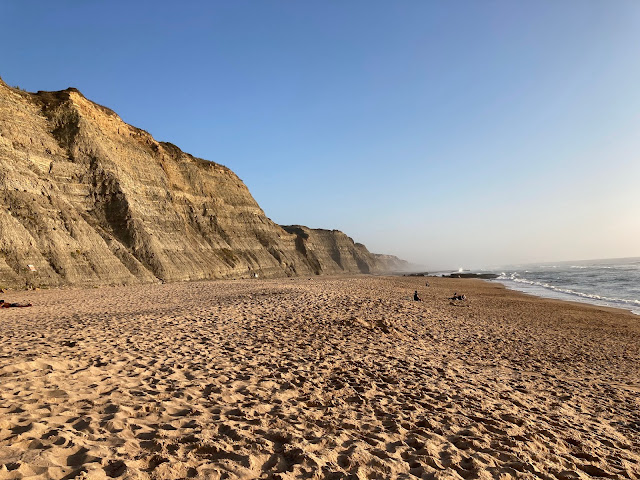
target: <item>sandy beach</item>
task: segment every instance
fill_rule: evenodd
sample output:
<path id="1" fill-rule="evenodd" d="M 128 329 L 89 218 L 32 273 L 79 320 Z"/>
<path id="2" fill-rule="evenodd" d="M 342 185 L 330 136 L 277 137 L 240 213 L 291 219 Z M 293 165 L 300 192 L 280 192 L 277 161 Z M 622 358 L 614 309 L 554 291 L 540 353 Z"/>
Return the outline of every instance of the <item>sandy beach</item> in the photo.
<path id="1" fill-rule="evenodd" d="M 0 309 L 0 479 L 39 478 L 200 479 L 316 479 L 511 479 L 640 478 L 640 318 L 624 311 L 546 300 L 517 293 L 489 281 L 435 278 L 407 277 L 349 277 L 246 280 L 2 293 L 5 301 L 33 303 L 31 308 Z M 467 294 L 466 303 L 447 300 L 455 292 Z M 424 302 L 410 300 L 416 288 Z"/>

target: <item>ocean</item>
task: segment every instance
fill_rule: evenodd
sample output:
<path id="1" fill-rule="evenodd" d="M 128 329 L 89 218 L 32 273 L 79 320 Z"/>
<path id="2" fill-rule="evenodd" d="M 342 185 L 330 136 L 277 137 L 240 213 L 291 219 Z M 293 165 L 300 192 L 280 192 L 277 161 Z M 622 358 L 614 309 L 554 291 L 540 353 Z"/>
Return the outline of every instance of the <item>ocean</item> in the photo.
<path id="1" fill-rule="evenodd" d="M 563 300 L 578 301 L 598 305 L 626 309 L 640 316 L 640 258 L 625 258 L 619 259 L 598 260 L 517 265 L 501 268 L 501 274 L 496 280 L 508 288 L 543 297 Z"/>

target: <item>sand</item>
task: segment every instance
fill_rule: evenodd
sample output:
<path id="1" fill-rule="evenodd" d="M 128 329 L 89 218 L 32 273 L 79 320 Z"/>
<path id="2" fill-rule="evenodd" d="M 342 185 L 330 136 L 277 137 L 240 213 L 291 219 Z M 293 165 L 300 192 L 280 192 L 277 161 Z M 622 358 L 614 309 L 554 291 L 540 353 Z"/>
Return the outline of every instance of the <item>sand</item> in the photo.
<path id="1" fill-rule="evenodd" d="M 640 478 L 640 318 L 624 311 L 539 299 L 504 289 L 501 285 L 477 280 L 431 279 L 429 289 L 421 277 L 357 277 L 228 281 L 4 293 L 5 300 L 35 304 L 29 308 L 0 310 L 0 479 L 35 478 L 205 479 L 298 478 L 554 479 L 605 478 Z M 452 292 L 466 293 L 469 302 L 449 302 Z M 425 301 L 410 300 L 415 288 Z"/>

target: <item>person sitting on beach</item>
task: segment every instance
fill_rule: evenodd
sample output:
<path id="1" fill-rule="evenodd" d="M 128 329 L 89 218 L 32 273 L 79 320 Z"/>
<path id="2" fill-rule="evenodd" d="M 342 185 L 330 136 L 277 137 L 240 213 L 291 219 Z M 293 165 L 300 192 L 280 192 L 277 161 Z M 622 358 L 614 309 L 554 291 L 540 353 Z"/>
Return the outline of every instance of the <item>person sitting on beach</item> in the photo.
<path id="1" fill-rule="evenodd" d="M 33 305 L 29 303 L 28 304 L 22 303 L 8 303 L 3 300 L 0 300 L 0 308 L 22 307 L 29 307 Z"/>
<path id="2" fill-rule="evenodd" d="M 463 301 L 466 300 L 466 296 L 464 294 L 460 295 L 457 294 L 457 291 L 453 296 L 448 299 L 456 301 L 457 300 Z"/>
<path id="3" fill-rule="evenodd" d="M 422 300 L 418 295 L 418 294 L 417 290 L 416 290 L 413 297 L 414 301 L 422 301 Z"/>

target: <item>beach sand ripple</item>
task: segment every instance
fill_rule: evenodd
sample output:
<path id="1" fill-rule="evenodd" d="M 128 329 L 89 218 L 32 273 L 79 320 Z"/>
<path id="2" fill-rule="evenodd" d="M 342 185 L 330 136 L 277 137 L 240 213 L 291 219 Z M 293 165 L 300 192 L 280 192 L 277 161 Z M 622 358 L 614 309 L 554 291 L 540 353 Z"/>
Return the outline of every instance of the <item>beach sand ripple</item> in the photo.
<path id="1" fill-rule="evenodd" d="M 428 289 L 419 277 L 355 277 L 207 282 L 13 293 L 16 300 L 33 302 L 34 307 L 0 311 L 0 479 L 40 478 L 140 479 L 217 478 L 314 479 L 539 479 L 640 478 L 640 318 L 621 311 L 539 299 L 506 290 L 500 285 L 475 280 L 431 279 Z M 469 302 L 449 302 L 453 291 L 466 293 Z M 410 301 L 416 288 L 425 301 Z"/>

